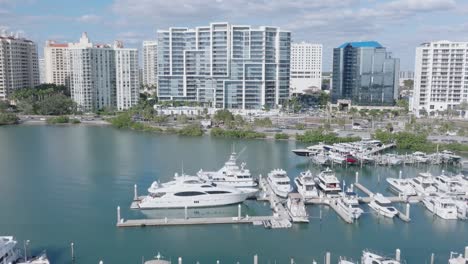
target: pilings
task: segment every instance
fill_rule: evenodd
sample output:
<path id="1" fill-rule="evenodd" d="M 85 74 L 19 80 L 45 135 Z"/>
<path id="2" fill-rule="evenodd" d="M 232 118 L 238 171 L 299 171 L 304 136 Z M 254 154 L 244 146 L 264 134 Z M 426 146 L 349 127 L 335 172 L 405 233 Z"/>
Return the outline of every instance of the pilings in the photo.
<path id="1" fill-rule="evenodd" d="M 401 253 L 400 249 L 396 249 L 396 252 L 395 257 L 396 261 L 400 262 L 401 258 Z"/>
<path id="2" fill-rule="evenodd" d="M 331 256 L 330 252 L 326 252 L 325 260 L 325 264 L 331 264 Z"/>

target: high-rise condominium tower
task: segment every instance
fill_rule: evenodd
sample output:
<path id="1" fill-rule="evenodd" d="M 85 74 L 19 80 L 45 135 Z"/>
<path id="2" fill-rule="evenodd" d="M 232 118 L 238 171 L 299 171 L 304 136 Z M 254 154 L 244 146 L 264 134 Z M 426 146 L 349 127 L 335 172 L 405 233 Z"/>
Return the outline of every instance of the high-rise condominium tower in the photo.
<path id="1" fill-rule="evenodd" d="M 291 33 L 276 27 L 265 27 L 254 28 L 250 26 L 238 25 L 232 25 L 228 23 L 212 23 L 208 26 L 193 28 L 172 28 L 158 31 L 158 97 L 162 100 L 177 100 L 203 103 L 219 108 L 260 109 L 265 106 L 272 107 L 282 104 L 289 96 L 290 64 L 290 51 Z"/>
<path id="2" fill-rule="evenodd" d="M 18 34 L 14 35 L 8 34 L 3 30 L 0 34 L 0 100 L 4 99 L 8 99 L 11 94 L 14 90 L 25 88 L 31 88 L 39 85 L 39 68 L 37 48 L 36 44 L 32 41 L 18 36 Z"/>
<path id="3" fill-rule="evenodd" d="M 138 60 L 138 49 L 126 49 L 121 42 L 117 41 L 112 45 L 105 44 L 93 45 L 90 41 L 86 33 L 83 33 L 78 43 L 58 44 L 49 41 L 45 46 L 46 71 L 51 79 L 52 83 L 67 85 L 69 87 L 72 98 L 78 105 L 80 110 L 85 111 L 95 111 L 107 107 L 122 110 L 127 109 L 138 103 L 139 93 Z"/>
<path id="4" fill-rule="evenodd" d="M 143 85 L 152 87 L 156 87 L 157 83 L 157 41 L 144 41 L 143 44 Z"/>
<path id="5" fill-rule="evenodd" d="M 454 110 L 466 118 L 468 118 L 467 109 L 459 109 L 460 104 L 468 104 L 468 42 L 435 41 L 435 42 L 425 43 L 416 48 L 416 54 L 414 84 L 414 90 L 411 105 L 411 110 L 418 116 L 424 113 L 432 116 L 448 110 Z"/>

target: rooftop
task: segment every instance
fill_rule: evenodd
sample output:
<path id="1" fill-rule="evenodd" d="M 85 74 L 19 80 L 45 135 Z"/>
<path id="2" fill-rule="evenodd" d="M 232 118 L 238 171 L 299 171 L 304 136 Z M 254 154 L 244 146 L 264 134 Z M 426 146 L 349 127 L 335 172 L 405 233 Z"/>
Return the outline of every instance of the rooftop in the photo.
<path id="1" fill-rule="evenodd" d="M 338 47 L 339 48 L 344 48 L 348 46 L 350 46 L 356 48 L 362 48 L 366 47 L 371 48 L 383 48 L 383 46 L 379 43 L 376 41 L 366 41 L 364 42 L 347 42 Z"/>

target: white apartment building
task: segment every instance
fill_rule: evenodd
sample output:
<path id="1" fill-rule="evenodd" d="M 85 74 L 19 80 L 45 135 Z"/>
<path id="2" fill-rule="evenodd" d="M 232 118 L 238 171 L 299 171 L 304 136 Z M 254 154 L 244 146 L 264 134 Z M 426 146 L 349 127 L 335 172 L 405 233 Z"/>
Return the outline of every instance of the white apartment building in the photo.
<path id="1" fill-rule="evenodd" d="M 451 109 L 457 109 L 459 104 L 468 101 L 468 42 L 435 41 L 435 42 L 425 43 L 416 48 L 415 73 L 413 98 L 411 102 L 410 107 L 414 114 L 418 116 L 425 112 L 431 116 L 436 116 L 441 112 Z M 468 116 L 466 113 L 461 113 L 466 119 Z"/>
<path id="2" fill-rule="evenodd" d="M 134 49 L 116 48 L 115 51 L 116 85 L 116 104 L 118 110 L 124 110 L 129 108 L 137 104 L 139 99 L 139 90 L 140 84 L 139 77 L 138 50 Z"/>
<path id="3" fill-rule="evenodd" d="M 306 92 L 315 92 L 321 90 L 322 82 L 322 45 L 303 42 L 299 43 L 291 43 L 291 65 L 290 94 L 303 94 Z"/>
<path id="4" fill-rule="evenodd" d="M 115 108 L 119 110 L 125 110 L 138 103 L 139 93 L 138 58 L 138 49 L 124 49 L 122 43 L 117 41 L 112 45 L 105 44 L 93 45 L 86 33 L 83 33 L 78 43 L 59 44 L 52 42 L 48 42 L 45 48 L 47 71 L 51 83 L 66 85 L 70 89 L 71 97 L 77 104 L 82 111 L 95 111 L 106 107 Z"/>
<path id="5" fill-rule="evenodd" d="M 44 48 L 45 80 L 46 83 L 51 83 L 59 85 L 63 85 L 69 88 L 70 86 L 70 66 L 69 43 L 57 43 L 54 41 L 46 41 L 46 44 Z"/>
<path id="6" fill-rule="evenodd" d="M 6 33 L 6 31 L 2 31 L 0 34 L 0 100 L 7 99 L 12 92 L 17 89 L 27 88 L 31 88 L 39 85 L 39 68 L 37 48 L 36 44 L 32 41 L 24 38 Z"/>
<path id="7" fill-rule="evenodd" d="M 144 41 L 143 44 L 143 85 L 148 86 L 156 86 L 157 84 L 157 41 Z"/>

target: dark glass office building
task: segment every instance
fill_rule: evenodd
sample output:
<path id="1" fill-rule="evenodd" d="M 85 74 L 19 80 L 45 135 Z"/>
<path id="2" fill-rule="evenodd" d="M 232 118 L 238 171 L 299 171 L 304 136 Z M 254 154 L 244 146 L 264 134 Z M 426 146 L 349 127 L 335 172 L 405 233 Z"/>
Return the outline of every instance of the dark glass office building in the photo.
<path id="1" fill-rule="evenodd" d="M 341 99 L 346 99 L 351 100 L 352 104 L 366 106 L 390 106 L 394 105 L 398 95 L 398 91 L 399 83 L 398 79 L 399 69 L 399 59 L 393 58 L 391 53 L 387 52 L 385 47 L 373 40 L 368 42 L 351 42 L 345 43 L 339 47 L 334 49 L 333 56 L 332 102 L 335 103 Z"/>

